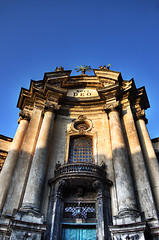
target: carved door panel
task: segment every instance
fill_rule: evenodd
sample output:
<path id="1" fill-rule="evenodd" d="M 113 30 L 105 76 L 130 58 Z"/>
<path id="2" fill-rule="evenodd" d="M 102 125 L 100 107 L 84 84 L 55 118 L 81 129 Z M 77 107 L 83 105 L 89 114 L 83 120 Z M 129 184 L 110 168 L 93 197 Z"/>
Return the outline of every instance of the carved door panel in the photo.
<path id="1" fill-rule="evenodd" d="M 96 231 L 95 229 L 87 228 L 64 228 L 63 231 L 62 240 L 96 240 Z"/>
<path id="2" fill-rule="evenodd" d="M 64 229 L 63 230 L 62 240 L 80 240 L 79 236 L 79 232 L 78 229 L 72 228 L 67 228 L 69 229 L 66 228 Z"/>
<path id="3" fill-rule="evenodd" d="M 96 240 L 96 230 L 94 229 L 80 229 L 80 240 Z"/>

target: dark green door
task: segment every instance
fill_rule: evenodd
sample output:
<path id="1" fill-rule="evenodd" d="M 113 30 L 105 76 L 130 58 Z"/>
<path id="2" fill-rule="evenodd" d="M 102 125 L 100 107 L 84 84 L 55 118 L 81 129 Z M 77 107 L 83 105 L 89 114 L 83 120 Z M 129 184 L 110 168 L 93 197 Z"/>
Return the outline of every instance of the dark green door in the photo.
<path id="1" fill-rule="evenodd" d="M 92 228 L 73 228 L 69 227 L 71 228 L 64 228 L 63 231 L 62 236 L 62 240 L 96 240 L 96 230 Z"/>

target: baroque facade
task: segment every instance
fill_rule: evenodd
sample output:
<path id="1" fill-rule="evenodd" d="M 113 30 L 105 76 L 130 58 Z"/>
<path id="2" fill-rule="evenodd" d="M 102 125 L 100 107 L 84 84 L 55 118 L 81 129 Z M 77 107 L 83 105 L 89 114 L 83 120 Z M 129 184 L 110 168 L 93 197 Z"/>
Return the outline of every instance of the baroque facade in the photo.
<path id="1" fill-rule="evenodd" d="M 159 154 L 159 138 L 151 141 L 146 126 L 147 120 L 145 116 L 145 110 L 150 106 L 144 86 L 137 89 L 133 79 L 128 81 L 123 79 L 120 72 L 113 71 L 105 67 L 94 69 L 94 75 L 87 75 L 83 72 L 77 76 L 70 76 L 72 72 L 61 67 L 52 72 L 45 73 L 43 80 L 36 81 L 32 80 L 29 89 L 22 88 L 20 94 L 17 106 L 20 110 L 17 130 L 13 140 L 0 135 L 0 160 L 2 170 L 0 174 L 0 239 L 65 240 L 104 240 L 108 239 L 121 240 L 129 239 L 136 240 L 155 240 L 159 239 L 159 163 L 155 153 Z"/>

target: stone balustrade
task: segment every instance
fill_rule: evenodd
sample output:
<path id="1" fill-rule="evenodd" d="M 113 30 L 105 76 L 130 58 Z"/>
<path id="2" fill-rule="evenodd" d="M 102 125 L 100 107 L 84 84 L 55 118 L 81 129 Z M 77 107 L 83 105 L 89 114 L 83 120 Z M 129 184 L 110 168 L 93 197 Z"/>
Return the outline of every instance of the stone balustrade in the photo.
<path id="1" fill-rule="evenodd" d="M 54 174 L 54 178 L 49 180 L 49 182 L 55 181 L 60 178 L 62 178 L 66 176 L 69 177 L 69 176 L 71 177 L 75 176 L 76 177 L 83 176 L 97 178 L 108 181 L 106 178 L 106 172 L 103 166 L 95 165 L 96 164 L 78 163 L 73 163 L 69 164 L 64 164 L 60 166 L 55 170 Z"/>

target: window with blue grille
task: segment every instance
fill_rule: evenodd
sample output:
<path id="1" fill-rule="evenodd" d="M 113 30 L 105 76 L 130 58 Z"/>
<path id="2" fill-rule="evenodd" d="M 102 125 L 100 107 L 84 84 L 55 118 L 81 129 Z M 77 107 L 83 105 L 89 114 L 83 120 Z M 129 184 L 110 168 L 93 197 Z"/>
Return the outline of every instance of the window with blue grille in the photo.
<path id="1" fill-rule="evenodd" d="M 75 136 L 70 138 L 69 158 L 69 163 L 77 163 L 81 162 L 88 163 L 93 163 L 93 159 L 92 142 L 92 138 L 88 136 Z"/>

